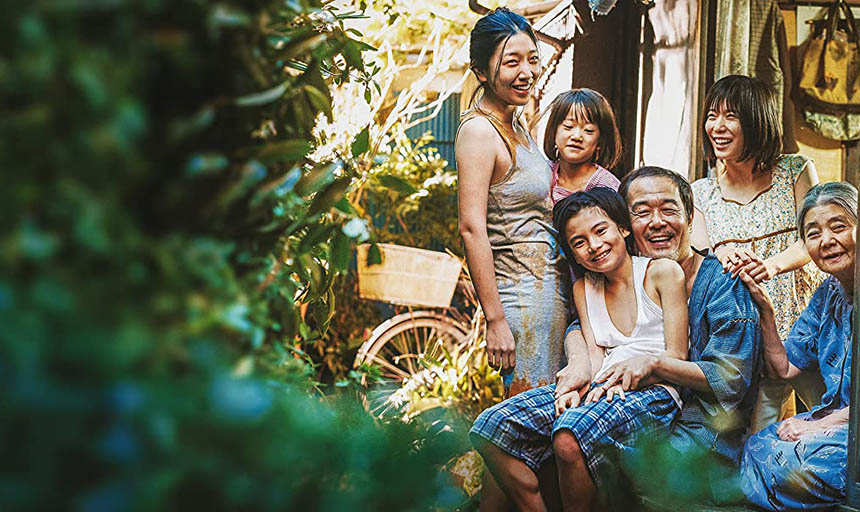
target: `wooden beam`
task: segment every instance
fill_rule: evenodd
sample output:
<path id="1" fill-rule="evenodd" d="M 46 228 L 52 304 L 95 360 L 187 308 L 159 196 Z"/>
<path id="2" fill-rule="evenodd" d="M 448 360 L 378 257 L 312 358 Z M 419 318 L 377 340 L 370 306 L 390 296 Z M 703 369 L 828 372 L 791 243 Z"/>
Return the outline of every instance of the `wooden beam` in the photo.
<path id="1" fill-rule="evenodd" d="M 847 141 L 843 143 L 843 163 L 842 161 L 843 174 L 842 179 L 854 185 L 855 187 L 858 186 L 858 177 L 860 177 L 860 141 Z"/>

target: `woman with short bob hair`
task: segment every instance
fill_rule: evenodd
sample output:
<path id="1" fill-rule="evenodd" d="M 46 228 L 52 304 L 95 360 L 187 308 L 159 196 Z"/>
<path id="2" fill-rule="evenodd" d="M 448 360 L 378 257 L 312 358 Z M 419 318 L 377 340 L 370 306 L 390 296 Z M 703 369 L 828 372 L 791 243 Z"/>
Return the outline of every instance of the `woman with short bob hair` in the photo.
<path id="1" fill-rule="evenodd" d="M 711 248 L 724 267 L 735 275 L 743 270 L 767 288 L 776 305 L 776 321 L 781 337 L 785 337 L 821 278 L 814 268 L 795 227 L 796 212 L 807 191 L 819 181 L 816 170 L 810 158 L 796 154 L 781 154 L 781 127 L 775 94 L 759 79 L 731 74 L 718 80 L 707 93 L 702 139 L 705 153 L 713 165 L 712 176 L 698 180 L 692 185 L 697 213 L 694 217 L 692 245 L 700 249 Z M 794 396 L 788 384 L 762 379 L 752 419 L 752 432 L 794 414 Z M 804 378 L 802 382 L 794 382 L 803 401 L 810 407 L 821 394 L 818 382 Z"/>
<path id="2" fill-rule="evenodd" d="M 751 163 L 753 173 L 760 173 L 772 170 L 781 154 L 782 144 L 781 121 L 778 114 L 775 96 L 768 86 L 759 80 L 744 75 L 731 75 L 716 82 L 709 92 L 705 102 L 707 112 L 717 112 L 722 107 L 736 115 L 739 122 L 744 144 L 736 160 Z M 706 135 L 703 139 L 703 147 L 705 155 L 712 165 L 716 165 L 718 158 L 714 143 Z M 709 117 L 707 114 L 702 121 L 702 133 L 707 135 Z"/>
<path id="3" fill-rule="evenodd" d="M 846 182 L 820 184 L 811 189 L 801 206 L 797 222 L 804 243 L 815 264 L 829 276 L 819 287 L 783 343 L 776 328 L 773 301 L 765 288 L 744 272 L 740 274 L 760 308 L 766 372 L 776 379 L 790 379 L 803 371 L 819 372 L 826 388 L 819 404 L 807 412 L 768 427 L 747 440 L 742 459 L 742 487 L 748 499 L 757 506 L 774 511 L 829 508 L 845 500 L 848 427 L 853 336 L 852 321 L 858 197 L 857 189 Z"/>

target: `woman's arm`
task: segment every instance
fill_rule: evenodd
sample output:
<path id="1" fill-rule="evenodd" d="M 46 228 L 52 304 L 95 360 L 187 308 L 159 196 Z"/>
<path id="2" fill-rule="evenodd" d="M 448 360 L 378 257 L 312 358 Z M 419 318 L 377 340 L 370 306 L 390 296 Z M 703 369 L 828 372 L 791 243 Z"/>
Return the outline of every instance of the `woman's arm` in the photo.
<path id="1" fill-rule="evenodd" d="M 732 270 L 743 254 L 738 254 L 739 249 L 732 244 L 724 244 L 714 249 L 711 245 L 706 216 L 700 209 L 694 207 L 694 213 L 692 225 L 691 242 L 691 246 L 701 251 L 712 249 L 714 254 L 726 271 Z"/>
<path id="2" fill-rule="evenodd" d="M 487 321 L 486 339 L 489 364 L 495 368 L 512 368 L 515 363 L 515 341 L 504 315 L 495 277 L 492 252 L 487 233 L 487 205 L 490 186 L 500 144 L 492 144 L 500 139 L 489 121 L 479 117 L 468 121 L 460 128 L 455 147 L 458 170 L 458 192 L 459 230 L 463 240 L 468 268 Z"/>
<path id="3" fill-rule="evenodd" d="M 658 304 L 662 307 L 665 344 L 665 355 L 675 359 L 683 360 L 687 359 L 689 343 L 688 331 L 689 327 L 688 318 L 687 296 L 684 272 L 677 262 L 667 259 L 651 260 L 646 273 L 645 280 L 653 282 L 659 300 Z"/>
<path id="4" fill-rule="evenodd" d="M 784 344 L 779 336 L 776 324 L 774 308 L 772 301 L 768 293 L 761 284 L 745 272 L 741 272 L 740 277 L 749 290 L 752 299 L 759 306 L 760 314 L 760 322 L 763 340 L 764 358 L 766 372 L 770 377 L 784 380 L 793 378 L 799 375 L 801 371 L 789 362 Z"/>
<path id="5" fill-rule="evenodd" d="M 705 214 L 697 208 L 694 208 L 692 224 L 693 228 L 690 241 L 692 246 L 698 250 L 703 251 L 711 248 L 711 247 Z"/>
<path id="6" fill-rule="evenodd" d="M 850 407 L 846 407 L 816 420 L 794 417 L 784 421 L 778 426 L 777 431 L 779 438 L 785 441 L 796 441 L 805 435 L 837 426 L 847 424 L 849 417 Z"/>
<path id="7" fill-rule="evenodd" d="M 798 240 L 783 251 L 764 260 L 758 268 L 751 268 L 747 271 L 758 282 L 772 278 L 779 274 L 796 270 L 809 262 L 810 258 L 802 240 Z M 819 176 L 813 163 L 810 159 L 794 183 L 794 195 L 796 206 L 795 213 L 800 210 L 803 200 L 810 188 L 819 183 Z"/>

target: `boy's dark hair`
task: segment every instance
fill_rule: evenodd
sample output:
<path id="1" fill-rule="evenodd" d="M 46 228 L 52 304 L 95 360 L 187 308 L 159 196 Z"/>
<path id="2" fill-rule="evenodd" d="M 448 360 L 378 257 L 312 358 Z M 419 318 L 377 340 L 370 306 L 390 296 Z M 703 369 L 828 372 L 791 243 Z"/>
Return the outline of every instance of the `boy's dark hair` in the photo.
<path id="1" fill-rule="evenodd" d="M 584 209 L 595 207 L 600 209 L 619 227 L 631 232 L 631 223 L 628 210 L 621 196 L 613 189 L 606 187 L 596 187 L 587 191 L 576 192 L 558 202 L 553 209 L 553 224 L 558 234 L 561 248 L 570 265 L 577 275 L 583 275 L 587 270 L 576 262 L 568 242 L 566 232 L 566 227 L 570 219 Z M 635 243 L 631 234 L 624 238 L 628 254 L 636 254 Z"/>
<path id="2" fill-rule="evenodd" d="M 637 179 L 651 177 L 670 179 L 674 184 L 679 194 L 685 213 L 688 222 L 692 222 L 694 203 L 692 190 L 688 180 L 678 173 L 658 166 L 643 166 L 632 171 L 622 178 L 618 191 L 628 205 L 629 199 L 628 194 L 630 185 Z"/>
<path id="3" fill-rule="evenodd" d="M 487 82 L 481 82 L 473 94 L 470 103 L 474 102 L 476 96 L 499 72 L 500 60 L 494 75 L 489 73 L 489 63 L 492 55 L 500 44 L 505 45 L 509 38 L 521 32 L 527 34 L 537 47 L 537 38 L 532 27 L 526 18 L 504 7 L 500 7 L 491 11 L 477 21 L 470 34 L 469 54 L 470 58 L 470 68 L 481 72 L 487 77 Z"/>
<path id="4" fill-rule="evenodd" d="M 728 75 L 717 81 L 709 90 L 705 103 L 705 114 L 702 121 L 703 147 L 705 155 L 713 166 L 717 162 L 712 144 L 705 130 L 708 114 L 712 110 L 718 110 L 724 102 L 726 109 L 734 112 L 739 118 L 744 140 L 744 145 L 740 160 L 754 159 L 753 172 L 764 172 L 773 168 L 782 150 L 782 130 L 776 96 L 771 88 L 759 79 L 741 75 Z"/>
<path id="5" fill-rule="evenodd" d="M 555 142 L 555 138 L 558 127 L 562 124 L 572 110 L 576 117 L 597 125 L 600 135 L 598 149 L 593 156 L 592 160 L 599 165 L 610 170 L 616 166 L 622 155 L 622 143 L 612 107 L 603 95 L 594 90 L 586 88 L 580 88 L 561 93 L 553 101 L 550 106 L 550 112 L 544 135 L 544 152 L 548 158 L 555 159 L 557 148 Z"/>

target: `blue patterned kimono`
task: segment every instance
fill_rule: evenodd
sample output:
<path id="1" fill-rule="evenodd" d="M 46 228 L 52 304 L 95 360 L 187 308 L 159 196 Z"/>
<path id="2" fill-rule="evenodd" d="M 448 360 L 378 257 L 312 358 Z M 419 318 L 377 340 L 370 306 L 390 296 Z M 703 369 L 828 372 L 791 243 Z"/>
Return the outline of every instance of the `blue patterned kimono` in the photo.
<path id="1" fill-rule="evenodd" d="M 778 424 L 771 425 L 750 438 L 745 447 L 742 464 L 742 488 L 749 501 L 768 510 L 806 510 L 828 508 L 845 500 L 848 423 L 804 436 L 798 441 L 781 441 L 777 434 Z M 820 405 L 797 417 L 805 419 L 817 419 L 849 406 L 852 327 L 851 319 L 853 303 L 838 280 L 831 276 L 817 289 L 808 306 L 797 320 L 785 342 L 788 360 L 800 370 L 819 370 L 827 389 Z"/>

